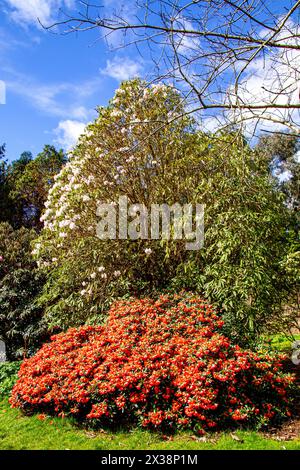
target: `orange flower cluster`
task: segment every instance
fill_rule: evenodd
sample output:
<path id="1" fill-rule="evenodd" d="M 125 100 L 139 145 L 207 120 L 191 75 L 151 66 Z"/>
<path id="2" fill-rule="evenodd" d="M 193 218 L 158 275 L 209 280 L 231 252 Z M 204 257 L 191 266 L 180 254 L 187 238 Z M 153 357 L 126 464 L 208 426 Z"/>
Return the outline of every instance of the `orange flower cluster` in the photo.
<path id="1" fill-rule="evenodd" d="M 289 414 L 288 388 L 293 379 L 281 370 L 282 357 L 242 350 L 222 334 L 223 323 L 216 311 L 206 301 L 185 293 L 180 295 L 162 296 L 157 300 L 139 299 L 118 302 L 111 308 L 106 326 L 86 326 L 53 336 L 51 342 L 43 346 L 35 356 L 23 362 L 10 402 L 13 407 L 20 407 L 26 412 L 68 414 L 100 424 L 118 423 L 124 421 L 138 423 L 146 427 L 163 429 L 190 428 L 198 430 L 241 423 L 256 424 L 259 420 L 265 422 Z"/>

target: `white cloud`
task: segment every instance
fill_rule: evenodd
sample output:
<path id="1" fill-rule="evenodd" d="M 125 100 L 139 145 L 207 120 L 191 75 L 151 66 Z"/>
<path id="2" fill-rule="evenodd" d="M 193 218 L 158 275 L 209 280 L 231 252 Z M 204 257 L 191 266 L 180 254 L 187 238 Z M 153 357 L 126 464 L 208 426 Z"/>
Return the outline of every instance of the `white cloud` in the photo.
<path id="1" fill-rule="evenodd" d="M 183 34 L 179 34 L 174 35 L 172 39 L 176 48 L 178 53 L 184 55 L 188 56 L 194 52 L 198 52 L 200 47 L 200 40 L 193 35 L 187 34 L 188 33 Z M 191 22 L 184 18 L 180 18 L 175 22 L 175 26 L 179 29 L 188 31 L 198 29 L 193 26 L 192 22 Z"/>
<path id="2" fill-rule="evenodd" d="M 5 0 L 9 8 L 8 15 L 16 22 L 22 24 L 34 24 L 38 25 L 38 18 L 43 25 L 48 25 L 53 22 L 53 18 L 58 12 L 60 8 L 71 8 L 74 4 L 73 0 Z"/>
<path id="3" fill-rule="evenodd" d="M 6 102 L 6 88 L 5 81 L 4 83 L 1 79 L 0 81 L 0 104 L 5 104 Z"/>
<path id="4" fill-rule="evenodd" d="M 106 75 L 119 81 L 127 80 L 131 78 L 137 77 L 141 72 L 143 68 L 140 62 L 134 61 L 127 57 L 116 57 L 112 60 L 107 60 L 106 65 L 106 69 L 102 70 L 102 74 Z"/>
<path id="5" fill-rule="evenodd" d="M 275 105 L 282 105 L 299 104 L 300 62 L 300 55 L 298 50 L 286 49 L 274 52 L 271 51 L 263 57 L 257 59 L 251 63 L 247 69 L 243 80 L 240 85 L 238 95 L 240 102 L 247 104 L 264 106 L 271 103 Z M 287 126 L 283 123 L 288 123 L 290 127 L 295 126 L 296 129 L 300 123 L 299 111 L 297 110 L 274 108 L 262 110 L 252 111 L 243 110 L 233 113 L 229 113 L 229 118 L 233 117 L 238 121 L 246 120 L 246 130 L 250 134 L 255 130 L 258 118 L 260 120 L 259 129 L 274 131 L 283 130 Z M 277 38 L 280 42 L 292 43 L 300 45 L 299 35 L 300 31 L 299 26 L 290 22 Z M 228 92 L 233 103 L 237 102 L 233 88 Z"/>
<path id="6" fill-rule="evenodd" d="M 88 111 L 84 106 L 75 102 L 73 104 L 70 95 L 73 94 L 75 87 L 70 84 L 66 84 L 62 83 L 57 85 L 53 84 L 45 85 L 33 82 L 21 82 L 12 80 L 7 82 L 7 87 L 14 93 L 29 101 L 31 105 L 46 114 L 47 114 L 59 117 L 83 118 L 87 118 Z"/>
<path id="7" fill-rule="evenodd" d="M 57 128 L 53 131 L 56 136 L 55 142 L 60 145 L 66 150 L 69 150 L 75 146 L 79 137 L 84 131 L 86 124 L 82 122 L 74 120 L 67 120 L 63 121 L 60 121 Z"/>
<path id="8" fill-rule="evenodd" d="M 7 89 L 13 93 L 28 101 L 34 107 L 45 114 L 51 115 L 60 118 L 65 118 L 79 120 L 86 120 L 90 118 L 93 113 L 86 105 L 87 99 L 93 96 L 99 90 L 102 80 L 99 76 L 81 83 L 76 84 L 67 82 L 44 84 L 39 82 L 33 78 L 20 73 L 8 68 L 6 71 L 9 78 L 6 78 Z"/>

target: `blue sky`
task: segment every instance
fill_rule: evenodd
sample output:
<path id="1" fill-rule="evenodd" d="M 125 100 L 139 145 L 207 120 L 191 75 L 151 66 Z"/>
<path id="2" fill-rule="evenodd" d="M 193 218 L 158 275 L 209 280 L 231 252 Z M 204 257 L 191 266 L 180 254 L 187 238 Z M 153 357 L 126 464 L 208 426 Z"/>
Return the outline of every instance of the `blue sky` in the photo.
<path id="1" fill-rule="evenodd" d="M 35 156 L 47 143 L 66 148 L 72 144 L 86 123 L 94 118 L 96 106 L 107 104 L 121 80 L 129 78 L 143 72 L 143 65 L 140 57 L 130 56 L 130 51 L 111 51 L 105 42 L 98 35 L 97 31 L 77 35 L 73 34 L 65 36 L 55 35 L 45 31 L 37 24 L 36 15 L 49 22 L 59 6 L 70 1 L 56 0 L 0 0 L 1 13 L 0 22 L 0 79 L 6 84 L 6 104 L 0 105 L 0 144 L 5 141 L 9 160 L 15 159 L 25 150 L 31 151 Z"/>
<path id="2" fill-rule="evenodd" d="M 113 43 L 111 48 L 100 36 L 100 32 L 95 30 L 88 33 L 64 35 L 53 34 L 44 30 L 37 21 L 38 15 L 43 24 L 52 24 L 60 7 L 65 10 L 75 5 L 77 0 L 0 0 L 0 103 L 1 103 L 1 84 L 5 83 L 7 104 L 0 104 L 0 145 L 6 143 L 8 160 L 16 159 L 24 151 L 31 151 L 35 157 L 42 149 L 45 144 L 52 144 L 67 149 L 73 145 L 86 124 L 96 116 L 95 107 L 99 105 L 106 105 L 121 81 L 139 75 L 146 78 L 153 68 L 145 49 L 144 57 L 139 56 L 134 48 L 118 48 L 118 35 L 112 38 Z M 263 87 L 265 83 L 269 61 L 268 57 L 254 61 L 246 78 L 248 90 L 245 99 L 261 100 L 264 94 Z M 127 18 L 134 18 L 134 0 L 101 0 L 108 13 L 116 6 L 124 4 L 124 13 Z M 291 5 L 291 0 L 275 0 L 274 5 L 275 13 L 284 11 L 283 7 Z M 205 120 L 208 131 L 217 124 L 214 116 Z M 272 74 L 267 80 L 273 83 L 276 78 Z M 300 67 L 300 55 L 297 53 L 296 62 Z M 298 100 L 298 75 L 295 91 Z M 298 31 L 299 24 L 293 24 L 293 28 Z M 281 71 L 286 74 L 286 67 Z"/>

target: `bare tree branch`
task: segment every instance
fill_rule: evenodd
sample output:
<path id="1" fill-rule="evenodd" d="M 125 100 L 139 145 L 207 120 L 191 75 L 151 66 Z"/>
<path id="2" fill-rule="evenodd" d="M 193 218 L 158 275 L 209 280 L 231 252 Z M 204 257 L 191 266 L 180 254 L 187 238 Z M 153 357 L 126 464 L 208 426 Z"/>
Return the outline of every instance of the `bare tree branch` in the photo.
<path id="1" fill-rule="evenodd" d="M 202 120 L 212 126 L 213 120 L 224 125 L 244 123 L 247 128 L 251 122 L 255 129 L 260 121 L 264 126 L 267 121 L 279 129 L 285 127 L 291 128 L 293 132 L 300 128 L 299 72 L 300 68 L 300 0 L 286 0 L 277 5 L 273 0 L 160 0 L 132 0 L 132 10 L 129 14 L 121 8 L 110 11 L 98 4 L 94 4 L 87 1 L 77 1 L 78 12 L 61 12 L 62 17 L 53 24 L 44 28 L 53 32 L 65 34 L 95 30 L 100 30 L 107 39 L 114 33 L 123 33 L 123 48 L 136 46 L 141 55 L 152 60 L 155 72 L 149 80 L 172 81 L 181 91 L 186 100 L 188 113 L 200 113 Z"/>

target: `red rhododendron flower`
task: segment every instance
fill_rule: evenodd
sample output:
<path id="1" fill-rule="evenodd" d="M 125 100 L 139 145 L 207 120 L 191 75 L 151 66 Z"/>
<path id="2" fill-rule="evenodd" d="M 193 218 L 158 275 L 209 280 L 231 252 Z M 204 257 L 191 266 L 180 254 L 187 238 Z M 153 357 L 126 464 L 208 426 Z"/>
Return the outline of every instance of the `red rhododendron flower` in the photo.
<path id="1" fill-rule="evenodd" d="M 161 296 L 158 300 L 136 299 L 118 302 L 112 306 L 105 326 L 86 326 L 57 335 L 33 357 L 24 361 L 10 401 L 12 406 L 21 408 L 26 412 L 36 411 L 61 415 L 68 414 L 100 424 L 119 423 L 123 420 L 140 423 L 144 427 L 171 429 L 179 427 L 200 429 L 246 424 L 257 424 L 261 419 L 265 422 L 289 414 L 287 391 L 293 379 L 281 371 L 283 356 L 255 353 L 241 349 L 222 334 L 223 323 L 216 311 L 204 300 L 188 294 L 170 296 Z"/>

